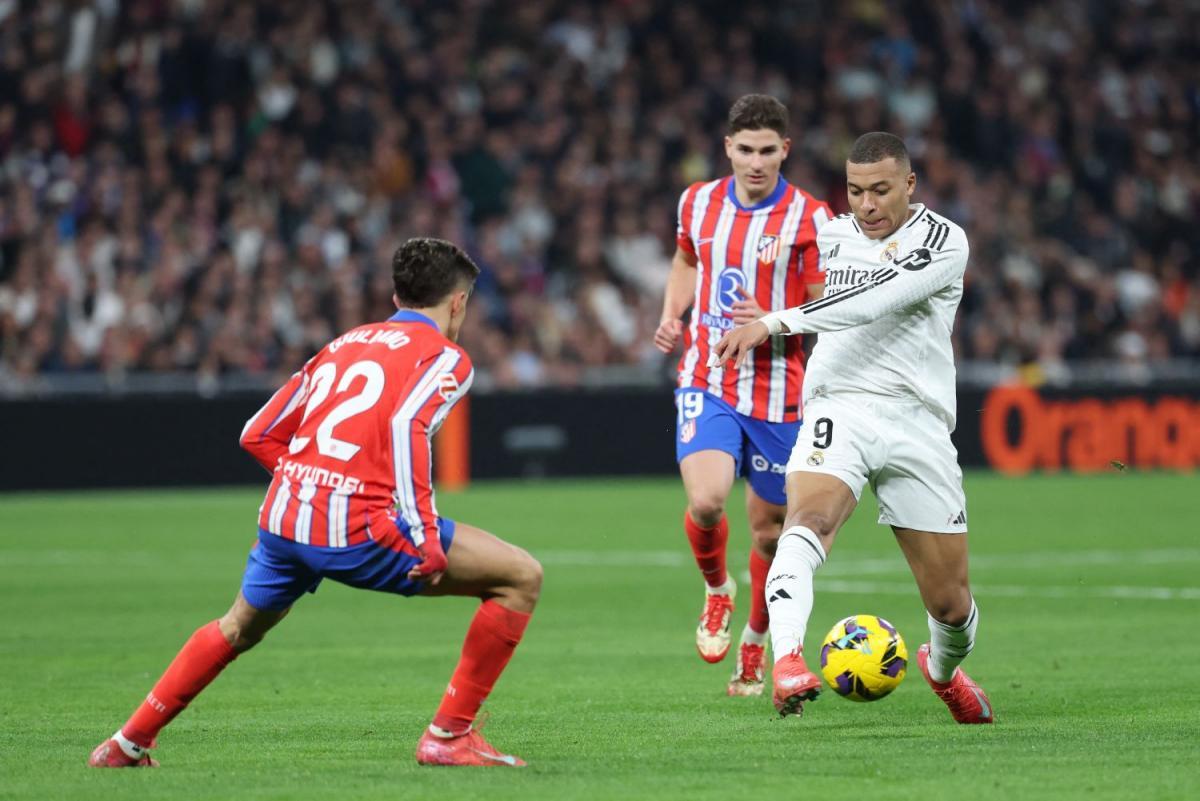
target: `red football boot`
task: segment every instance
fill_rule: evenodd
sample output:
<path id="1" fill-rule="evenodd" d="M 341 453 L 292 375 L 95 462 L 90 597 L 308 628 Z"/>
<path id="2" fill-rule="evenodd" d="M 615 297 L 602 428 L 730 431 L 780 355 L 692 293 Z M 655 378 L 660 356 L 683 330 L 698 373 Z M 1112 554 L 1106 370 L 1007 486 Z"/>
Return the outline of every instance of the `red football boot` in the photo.
<path id="1" fill-rule="evenodd" d="M 136 758 L 128 756 L 121 748 L 115 739 L 110 738 L 96 747 L 91 754 L 88 760 L 88 765 L 92 767 L 107 768 L 148 767 L 158 767 L 159 763 L 150 756 L 148 752 L 143 752 L 141 756 Z"/>
<path id="2" fill-rule="evenodd" d="M 706 592 L 705 603 L 696 631 L 696 646 L 701 658 L 710 663 L 717 663 L 724 659 L 730 647 L 731 642 L 730 625 L 736 593 L 736 584 L 730 576 L 726 585 L 727 592 L 718 593 Z"/>
<path id="3" fill-rule="evenodd" d="M 930 644 L 925 642 L 919 649 L 917 655 L 917 662 L 924 677 L 937 696 L 946 704 L 956 722 L 963 724 L 994 724 L 994 713 L 986 694 L 960 667 L 956 669 L 950 681 L 945 683 L 936 682 L 929 673 L 928 664 Z"/>
<path id="4" fill-rule="evenodd" d="M 416 752 L 416 761 L 423 765 L 456 766 L 497 766 L 522 767 L 527 764 L 518 757 L 501 753 L 488 743 L 478 729 L 473 728 L 465 734 L 450 738 L 439 737 L 427 729 L 418 744 Z"/>
<path id="5" fill-rule="evenodd" d="M 743 641 L 739 647 L 737 661 L 733 674 L 727 687 L 727 696 L 756 696 L 762 694 L 764 686 L 764 646 L 750 643 Z"/>
<path id="6" fill-rule="evenodd" d="M 781 717 L 792 715 L 802 715 L 802 706 L 805 701 L 816 700 L 821 690 L 821 679 L 810 671 L 802 657 L 800 649 L 796 649 L 775 662 L 773 669 L 773 702 Z"/>

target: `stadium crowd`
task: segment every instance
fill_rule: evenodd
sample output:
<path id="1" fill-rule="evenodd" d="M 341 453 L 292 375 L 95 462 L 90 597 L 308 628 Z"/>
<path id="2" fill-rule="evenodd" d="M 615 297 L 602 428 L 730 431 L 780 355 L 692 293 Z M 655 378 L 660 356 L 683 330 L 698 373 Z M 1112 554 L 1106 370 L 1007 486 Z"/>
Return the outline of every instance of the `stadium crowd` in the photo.
<path id="1" fill-rule="evenodd" d="M 483 269 L 464 341 L 487 383 L 500 388 L 575 384 L 591 366 L 627 365 L 667 374 L 651 342 L 672 251 L 676 201 L 688 183 L 725 174 L 724 116 L 732 100 L 746 92 L 774 93 L 791 109 L 793 147 L 785 175 L 845 211 L 842 163 L 849 144 L 863 131 L 885 129 L 903 135 L 916 159 L 919 199 L 965 226 L 973 245 L 967 288 L 955 333 L 960 359 L 1055 369 L 1079 358 L 1141 364 L 1200 356 L 1200 9 L 1185 0 L 891 3 L 877 0 L 728 3 L 385 0 L 337 3 L 200 0 L 0 1 L 0 383 L 19 388 L 52 373 L 182 371 L 209 376 L 288 373 L 339 331 L 389 313 L 391 251 L 408 235 L 438 235 L 466 245 Z"/>

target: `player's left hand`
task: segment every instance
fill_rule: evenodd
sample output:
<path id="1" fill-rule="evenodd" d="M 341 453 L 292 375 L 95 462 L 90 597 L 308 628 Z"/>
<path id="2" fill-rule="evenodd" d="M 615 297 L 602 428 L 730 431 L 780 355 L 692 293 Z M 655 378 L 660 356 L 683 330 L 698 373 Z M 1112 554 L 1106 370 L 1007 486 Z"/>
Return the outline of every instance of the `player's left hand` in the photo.
<path id="1" fill-rule="evenodd" d="M 760 306 L 754 296 L 746 292 L 744 288 L 738 286 L 736 290 L 741 299 L 734 302 L 732 308 L 732 314 L 734 322 L 739 325 L 745 325 L 753 322 L 765 315 L 767 311 Z"/>
<path id="2" fill-rule="evenodd" d="M 758 321 L 749 324 L 738 326 L 725 334 L 711 352 L 708 362 L 708 367 L 716 367 L 733 360 L 735 369 L 740 367 L 748 354 L 755 348 L 766 341 L 770 335 L 766 324 Z"/>
<path id="3" fill-rule="evenodd" d="M 428 541 L 418 548 L 424 560 L 412 568 L 407 575 L 408 579 L 414 581 L 422 581 L 431 586 L 436 586 L 440 581 L 448 565 L 446 554 L 439 543 L 435 544 Z"/>

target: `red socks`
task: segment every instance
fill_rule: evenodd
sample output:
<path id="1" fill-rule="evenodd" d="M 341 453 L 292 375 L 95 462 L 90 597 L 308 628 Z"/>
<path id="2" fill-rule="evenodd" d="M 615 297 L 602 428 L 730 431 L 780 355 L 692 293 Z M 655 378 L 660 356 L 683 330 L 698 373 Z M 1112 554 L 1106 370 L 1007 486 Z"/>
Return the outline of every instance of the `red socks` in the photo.
<path id="1" fill-rule="evenodd" d="M 458 734 L 469 729 L 480 707 L 509 661 L 516 646 L 520 641 L 531 615 L 507 609 L 493 599 L 481 603 L 468 630 L 461 658 L 433 722 L 435 726 Z M 144 701 L 122 728 L 122 735 L 143 748 L 150 748 L 159 731 L 178 715 L 237 655 L 220 630 L 215 620 L 195 630 Z"/>
<path id="2" fill-rule="evenodd" d="M 755 633 L 762 634 L 767 633 L 769 626 L 769 617 L 765 595 L 765 587 L 771 563 L 760 556 L 755 550 L 751 547 L 749 561 L 749 570 L 751 581 L 751 598 L 748 625 Z"/>
<path id="3" fill-rule="evenodd" d="M 693 521 L 689 513 L 685 511 L 684 525 L 696 562 L 704 576 L 706 583 L 711 587 L 719 587 L 727 581 L 726 563 L 726 545 L 728 537 L 728 523 L 724 514 L 714 528 L 703 528 Z"/>
<path id="4" fill-rule="evenodd" d="M 121 730 L 124 736 L 143 748 L 151 747 L 157 733 L 185 708 L 237 655 L 220 631 L 218 622 L 214 620 L 196 630 L 180 651 L 140 706 Z"/>
<path id="5" fill-rule="evenodd" d="M 433 721 L 433 726 L 458 734 L 465 733 L 470 727 L 482 703 L 490 693 L 521 639 L 531 615 L 510 610 L 494 600 L 487 600 L 480 605 L 468 629 L 460 660 Z"/>

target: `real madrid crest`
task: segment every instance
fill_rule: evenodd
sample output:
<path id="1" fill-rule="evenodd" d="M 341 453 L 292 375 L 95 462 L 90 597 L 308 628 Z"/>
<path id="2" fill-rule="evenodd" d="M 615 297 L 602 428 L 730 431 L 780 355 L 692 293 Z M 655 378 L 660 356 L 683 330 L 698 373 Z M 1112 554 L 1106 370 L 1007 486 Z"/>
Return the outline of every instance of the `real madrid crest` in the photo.
<path id="1" fill-rule="evenodd" d="M 898 250 L 898 242 L 893 241 L 888 243 L 883 251 L 880 255 L 880 262 L 889 262 L 895 260 Z"/>
<path id="2" fill-rule="evenodd" d="M 822 465 L 824 461 L 824 456 L 822 451 L 816 450 L 808 457 L 807 462 L 810 466 L 817 467 Z"/>

